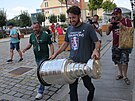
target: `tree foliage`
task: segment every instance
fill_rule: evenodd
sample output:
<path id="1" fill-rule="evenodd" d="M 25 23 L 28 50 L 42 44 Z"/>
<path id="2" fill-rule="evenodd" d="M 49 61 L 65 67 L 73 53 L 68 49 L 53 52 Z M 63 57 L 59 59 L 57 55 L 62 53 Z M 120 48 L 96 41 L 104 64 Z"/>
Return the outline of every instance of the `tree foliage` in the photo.
<path id="1" fill-rule="evenodd" d="M 56 23 L 57 21 L 57 15 L 56 17 L 53 13 L 53 15 L 50 15 L 49 18 L 50 23 Z"/>
<path id="2" fill-rule="evenodd" d="M 105 12 L 111 12 L 115 7 L 116 9 L 117 5 L 109 0 L 108 0 L 104 2 L 103 1 L 102 8 L 103 8 Z"/>
<path id="3" fill-rule="evenodd" d="M 41 24 L 43 24 L 41 23 L 45 21 L 45 17 L 43 13 L 38 13 L 37 16 L 37 21 Z"/>
<path id="4" fill-rule="evenodd" d="M 16 26 L 20 26 L 19 25 L 16 19 L 11 19 L 6 22 L 8 23 L 13 23 L 15 27 Z"/>
<path id="5" fill-rule="evenodd" d="M 64 14 L 60 14 L 60 20 L 61 22 L 65 22 L 66 20 L 66 15 Z"/>
<path id="6" fill-rule="evenodd" d="M 65 2 L 66 3 L 66 7 L 68 10 L 68 5 L 67 1 L 69 0 L 60 0 L 60 2 Z"/>
<path id="7" fill-rule="evenodd" d="M 91 10 L 92 11 L 92 15 L 93 17 L 93 10 L 96 10 L 102 7 L 101 4 L 102 6 L 103 0 L 89 0 L 88 5 L 89 10 Z"/>
<path id="8" fill-rule="evenodd" d="M 4 10 L 0 10 L 0 26 L 2 29 L 4 25 L 5 27 L 6 23 L 6 12 Z"/>
<path id="9" fill-rule="evenodd" d="M 31 20 L 29 14 L 26 12 L 21 12 L 23 13 L 19 15 L 19 23 L 20 27 L 32 26 L 31 25 Z"/>

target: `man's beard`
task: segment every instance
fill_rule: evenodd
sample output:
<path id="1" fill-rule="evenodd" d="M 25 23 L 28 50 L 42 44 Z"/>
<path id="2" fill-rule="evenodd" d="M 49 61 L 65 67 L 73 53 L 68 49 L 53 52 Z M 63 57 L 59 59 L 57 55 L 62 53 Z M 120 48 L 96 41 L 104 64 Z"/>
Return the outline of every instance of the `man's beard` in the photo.
<path id="1" fill-rule="evenodd" d="M 39 31 L 35 31 L 36 34 L 39 34 L 41 32 Z"/>
<path id="2" fill-rule="evenodd" d="M 73 24 L 71 25 L 76 27 L 80 22 L 79 19 L 76 23 L 75 21 L 75 24 Z M 74 22 L 73 22 L 73 23 L 74 23 Z"/>

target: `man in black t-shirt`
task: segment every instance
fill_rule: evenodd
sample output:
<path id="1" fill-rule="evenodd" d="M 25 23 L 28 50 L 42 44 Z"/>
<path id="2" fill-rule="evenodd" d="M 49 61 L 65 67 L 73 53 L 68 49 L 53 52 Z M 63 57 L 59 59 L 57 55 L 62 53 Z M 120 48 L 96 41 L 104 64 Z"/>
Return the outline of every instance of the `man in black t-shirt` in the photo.
<path id="1" fill-rule="evenodd" d="M 80 8 L 76 6 L 71 6 L 67 11 L 68 17 L 70 21 L 71 26 L 69 26 L 66 33 L 65 40 L 61 47 L 49 58 L 52 59 L 53 59 L 59 54 L 67 48 L 70 43 L 70 56 L 69 56 L 74 62 L 83 63 L 87 63 L 87 62 L 91 57 L 97 59 L 101 58 L 100 57 L 100 49 L 101 45 L 100 42 L 99 42 L 94 29 L 90 24 L 87 24 L 80 21 L 81 16 L 81 12 Z M 83 77 L 82 76 L 83 83 L 84 81 L 84 86 L 88 89 L 89 93 L 88 98 L 87 96 L 87 101 L 92 101 L 92 100 L 94 96 L 94 90 L 95 90 L 94 86 L 91 81 L 91 78 L 87 75 Z M 76 81 L 72 84 L 69 85 L 70 91 L 70 101 L 78 101 L 77 89 L 78 79 L 76 79 Z M 93 45 L 93 41 L 95 44 L 95 48 L 93 51 L 92 43 Z"/>

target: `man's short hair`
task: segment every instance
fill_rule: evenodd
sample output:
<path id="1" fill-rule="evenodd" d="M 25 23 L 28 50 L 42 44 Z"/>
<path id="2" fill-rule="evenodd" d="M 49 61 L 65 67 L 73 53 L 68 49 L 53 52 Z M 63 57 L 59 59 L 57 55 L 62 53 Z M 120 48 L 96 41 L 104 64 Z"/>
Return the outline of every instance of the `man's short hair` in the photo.
<path id="1" fill-rule="evenodd" d="M 37 24 L 41 29 L 42 27 L 42 25 L 38 22 L 33 22 L 33 25 L 32 26 Z"/>
<path id="2" fill-rule="evenodd" d="M 98 18 L 100 17 L 96 14 L 93 16 Z"/>
<path id="3" fill-rule="evenodd" d="M 39 22 L 35 22 L 32 24 L 36 24 L 41 25 Z"/>
<path id="4" fill-rule="evenodd" d="M 6 25 L 9 26 L 14 26 L 14 24 L 10 22 Z"/>
<path id="5" fill-rule="evenodd" d="M 67 10 L 67 14 L 71 13 L 76 15 L 80 15 L 81 13 L 81 9 L 77 6 L 73 6 L 71 7 Z"/>

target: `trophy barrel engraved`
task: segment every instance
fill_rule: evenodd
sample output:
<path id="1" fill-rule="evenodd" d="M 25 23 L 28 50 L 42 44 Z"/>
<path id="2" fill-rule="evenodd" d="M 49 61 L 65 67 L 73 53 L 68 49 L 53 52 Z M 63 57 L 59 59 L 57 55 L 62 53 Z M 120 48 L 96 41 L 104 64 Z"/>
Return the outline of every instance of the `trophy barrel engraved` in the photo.
<path id="1" fill-rule="evenodd" d="M 86 65 L 88 70 L 86 70 L 87 73 L 91 78 L 96 79 L 100 79 L 101 77 L 101 64 L 99 60 L 94 60 L 90 59 L 87 63 L 87 65 Z"/>
<path id="2" fill-rule="evenodd" d="M 84 63 L 83 64 L 81 63 L 76 63 L 69 59 L 54 59 L 56 60 L 51 60 L 42 62 L 41 64 L 38 68 L 37 73 L 39 81 L 43 84 L 68 84 L 66 83 L 70 84 L 74 83 L 77 78 L 82 77 L 86 75 L 87 75 L 95 79 L 99 79 L 101 76 L 101 70 L 100 66 L 101 68 L 100 61 L 98 60 L 94 60 L 90 59 L 87 63 L 88 64 Z"/>

